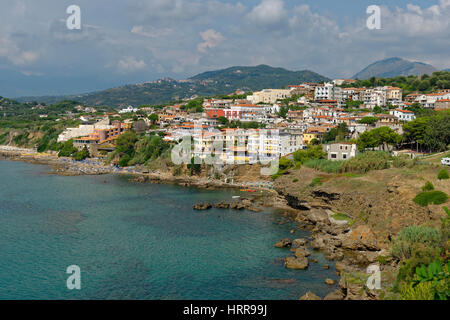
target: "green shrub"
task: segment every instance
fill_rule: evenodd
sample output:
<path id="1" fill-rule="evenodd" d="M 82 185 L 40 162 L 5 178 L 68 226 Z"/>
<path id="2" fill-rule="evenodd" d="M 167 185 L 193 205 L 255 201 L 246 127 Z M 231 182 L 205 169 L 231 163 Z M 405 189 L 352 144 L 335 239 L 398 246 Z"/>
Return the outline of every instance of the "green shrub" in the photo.
<path id="1" fill-rule="evenodd" d="M 450 178 L 449 175 L 448 171 L 445 169 L 443 169 L 439 171 L 438 175 L 438 179 L 441 180 L 445 180 Z"/>
<path id="2" fill-rule="evenodd" d="M 434 300 L 434 294 L 433 290 L 432 285 L 429 281 L 425 283 L 421 283 L 418 285 L 414 286 L 413 283 L 403 283 L 400 288 L 400 296 L 401 300 Z"/>
<path id="3" fill-rule="evenodd" d="M 279 169 L 284 170 L 286 170 L 292 167 L 293 165 L 293 161 L 285 158 L 280 158 L 279 163 Z"/>
<path id="4" fill-rule="evenodd" d="M 415 165 L 416 165 L 418 161 L 417 158 L 413 159 L 411 159 L 407 156 L 405 155 L 401 155 L 392 158 L 392 163 L 395 168 L 402 168 L 404 167 L 411 168 Z"/>
<path id="5" fill-rule="evenodd" d="M 80 151 L 76 152 L 73 157 L 76 161 L 80 161 L 85 159 L 89 157 L 89 152 L 86 146 L 84 146 L 84 148 Z"/>
<path id="6" fill-rule="evenodd" d="M 317 177 L 313 179 L 309 186 L 312 187 L 318 186 L 322 185 L 322 179 L 319 177 Z"/>
<path id="7" fill-rule="evenodd" d="M 311 146 L 311 145 L 305 150 L 298 150 L 293 153 L 293 156 L 296 163 L 298 163 L 303 164 L 306 160 L 313 159 L 324 159 L 327 155 L 323 150 L 321 145 L 317 145 Z"/>
<path id="8" fill-rule="evenodd" d="M 430 204 L 435 204 L 437 205 L 445 203 L 448 201 L 448 196 L 446 193 L 439 191 L 428 191 L 424 192 L 421 192 L 412 200 L 416 203 L 422 206 L 426 206 Z"/>
<path id="9" fill-rule="evenodd" d="M 407 259 L 411 257 L 414 250 L 418 248 L 418 246 L 430 247 L 432 248 L 440 245 L 440 234 L 438 230 L 434 228 L 430 227 L 422 226 L 409 226 L 402 229 L 397 235 L 394 239 L 392 247 L 392 253 L 393 257 L 400 259 Z"/>
<path id="10" fill-rule="evenodd" d="M 376 151 L 371 151 L 360 154 L 353 158 L 347 161 L 343 162 L 341 170 L 343 173 L 348 172 L 353 172 L 364 173 L 368 172 L 372 170 L 380 170 L 389 168 L 389 156 L 386 152 Z"/>
<path id="11" fill-rule="evenodd" d="M 295 183 L 299 181 L 298 179 L 295 179 L 291 182 Z"/>
<path id="12" fill-rule="evenodd" d="M 343 162 L 341 161 L 333 161 L 325 159 L 309 159 L 304 162 L 304 165 L 310 168 L 324 172 L 331 173 L 337 173 L 341 171 L 341 169 Z"/>
<path id="13" fill-rule="evenodd" d="M 121 167 L 127 167 L 131 159 L 131 157 L 127 154 L 126 154 L 122 156 L 119 161 L 118 164 Z"/>
<path id="14" fill-rule="evenodd" d="M 428 181 L 427 181 L 423 187 L 422 186 L 422 191 L 430 191 L 434 190 L 434 187 L 432 183 Z"/>

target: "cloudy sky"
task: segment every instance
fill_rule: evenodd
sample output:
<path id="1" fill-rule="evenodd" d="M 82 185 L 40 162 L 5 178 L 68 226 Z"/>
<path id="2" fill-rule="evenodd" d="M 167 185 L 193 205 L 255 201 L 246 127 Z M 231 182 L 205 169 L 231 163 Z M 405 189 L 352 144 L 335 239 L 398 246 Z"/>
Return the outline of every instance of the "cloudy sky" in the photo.
<path id="1" fill-rule="evenodd" d="M 238 65 L 268 64 L 295 70 L 309 69 L 329 77 L 349 77 L 376 60 L 396 56 L 429 63 L 440 69 L 450 68 L 450 0 L 340 0 L 99 0 L 1 0 L 0 21 L 0 95 L 9 97 L 89 92 L 123 84 L 148 81 L 164 77 L 183 79 L 204 71 Z M 381 30 L 369 30 L 366 26 L 367 15 L 366 8 L 370 5 L 379 5 L 381 9 Z M 66 27 L 67 7 L 74 4 L 81 8 L 81 30 L 70 30 Z"/>

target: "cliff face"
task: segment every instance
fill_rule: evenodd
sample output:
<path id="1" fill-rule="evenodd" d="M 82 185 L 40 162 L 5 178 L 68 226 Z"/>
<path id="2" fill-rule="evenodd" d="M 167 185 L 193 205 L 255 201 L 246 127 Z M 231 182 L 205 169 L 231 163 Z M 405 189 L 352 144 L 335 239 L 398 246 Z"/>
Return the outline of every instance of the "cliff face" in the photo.
<path id="1" fill-rule="evenodd" d="M 420 192 L 426 181 L 431 181 L 437 190 L 450 194 L 450 183 L 437 179 L 438 168 L 428 166 L 415 169 L 400 169 L 394 168 L 378 171 L 373 171 L 365 175 L 357 176 L 332 175 L 318 172 L 308 168 L 303 168 L 291 171 L 288 175 L 283 176 L 276 180 L 274 187 L 279 193 L 283 195 L 292 207 L 302 210 L 313 208 L 321 208 L 330 210 L 334 213 L 340 213 L 352 226 L 367 225 L 376 233 L 379 242 L 388 247 L 393 236 L 404 227 L 411 225 L 418 225 L 426 223 L 437 226 L 439 225 L 439 218 L 443 215 L 442 205 L 423 207 L 413 202 L 413 198 Z"/>
<path id="2" fill-rule="evenodd" d="M 440 227 L 440 219 L 444 214 L 441 204 L 423 207 L 416 204 L 413 199 L 421 190 L 426 181 L 431 181 L 437 190 L 450 193 L 448 180 L 437 180 L 437 173 L 440 168 L 436 165 L 422 165 L 409 169 L 394 168 L 371 172 L 364 175 L 350 175 L 326 174 L 304 167 L 298 170 L 293 170 L 277 179 L 273 186 L 292 208 L 297 209 L 295 219 L 298 223 L 299 228 L 308 230 L 313 234 L 309 244 L 312 249 L 319 250 L 325 254 L 326 259 L 336 261 L 336 269 L 341 277 L 338 290 L 325 298 L 342 300 L 379 299 L 381 294 L 389 293 L 399 266 L 397 261 L 390 256 L 392 240 L 399 231 L 406 226 L 427 224 L 436 227 Z M 383 279 L 381 292 L 370 290 L 366 284 L 367 278 L 367 267 L 373 264 L 379 265 Z"/>

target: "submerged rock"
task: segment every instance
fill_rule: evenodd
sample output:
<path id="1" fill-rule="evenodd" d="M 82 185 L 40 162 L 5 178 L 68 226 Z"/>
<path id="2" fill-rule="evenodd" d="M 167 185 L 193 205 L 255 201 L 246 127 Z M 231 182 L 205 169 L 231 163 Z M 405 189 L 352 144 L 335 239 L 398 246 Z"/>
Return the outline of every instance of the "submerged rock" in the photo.
<path id="1" fill-rule="evenodd" d="M 282 239 L 273 245 L 275 246 L 273 247 L 279 248 L 283 248 L 291 246 L 292 243 L 290 239 L 288 238 L 284 238 L 286 239 Z"/>
<path id="2" fill-rule="evenodd" d="M 286 257 L 285 260 L 285 267 L 289 269 L 296 269 L 303 270 L 307 268 L 308 266 L 308 258 L 304 257 L 303 258 L 291 257 Z"/>
<path id="3" fill-rule="evenodd" d="M 207 210 L 212 208 L 212 205 L 209 203 L 198 203 L 200 204 L 195 204 L 193 207 L 194 210 Z"/>
<path id="4" fill-rule="evenodd" d="M 310 256 L 310 252 L 305 248 L 301 247 L 295 250 L 295 256 L 298 258 L 302 258 Z"/>

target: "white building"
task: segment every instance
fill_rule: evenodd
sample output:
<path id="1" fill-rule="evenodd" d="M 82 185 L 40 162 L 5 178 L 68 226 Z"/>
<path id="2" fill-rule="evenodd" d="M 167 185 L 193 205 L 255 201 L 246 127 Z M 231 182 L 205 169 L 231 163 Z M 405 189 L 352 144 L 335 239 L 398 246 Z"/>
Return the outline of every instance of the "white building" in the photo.
<path id="1" fill-rule="evenodd" d="M 126 108 L 120 110 L 119 112 L 120 114 L 125 113 L 134 113 L 138 111 L 138 108 L 135 108 L 130 105 L 131 106 L 129 106 Z"/>
<path id="2" fill-rule="evenodd" d="M 401 121 L 408 121 L 408 122 L 413 120 L 416 118 L 413 112 L 408 110 L 399 109 L 395 109 L 390 111 L 390 114 L 393 115 Z"/>

